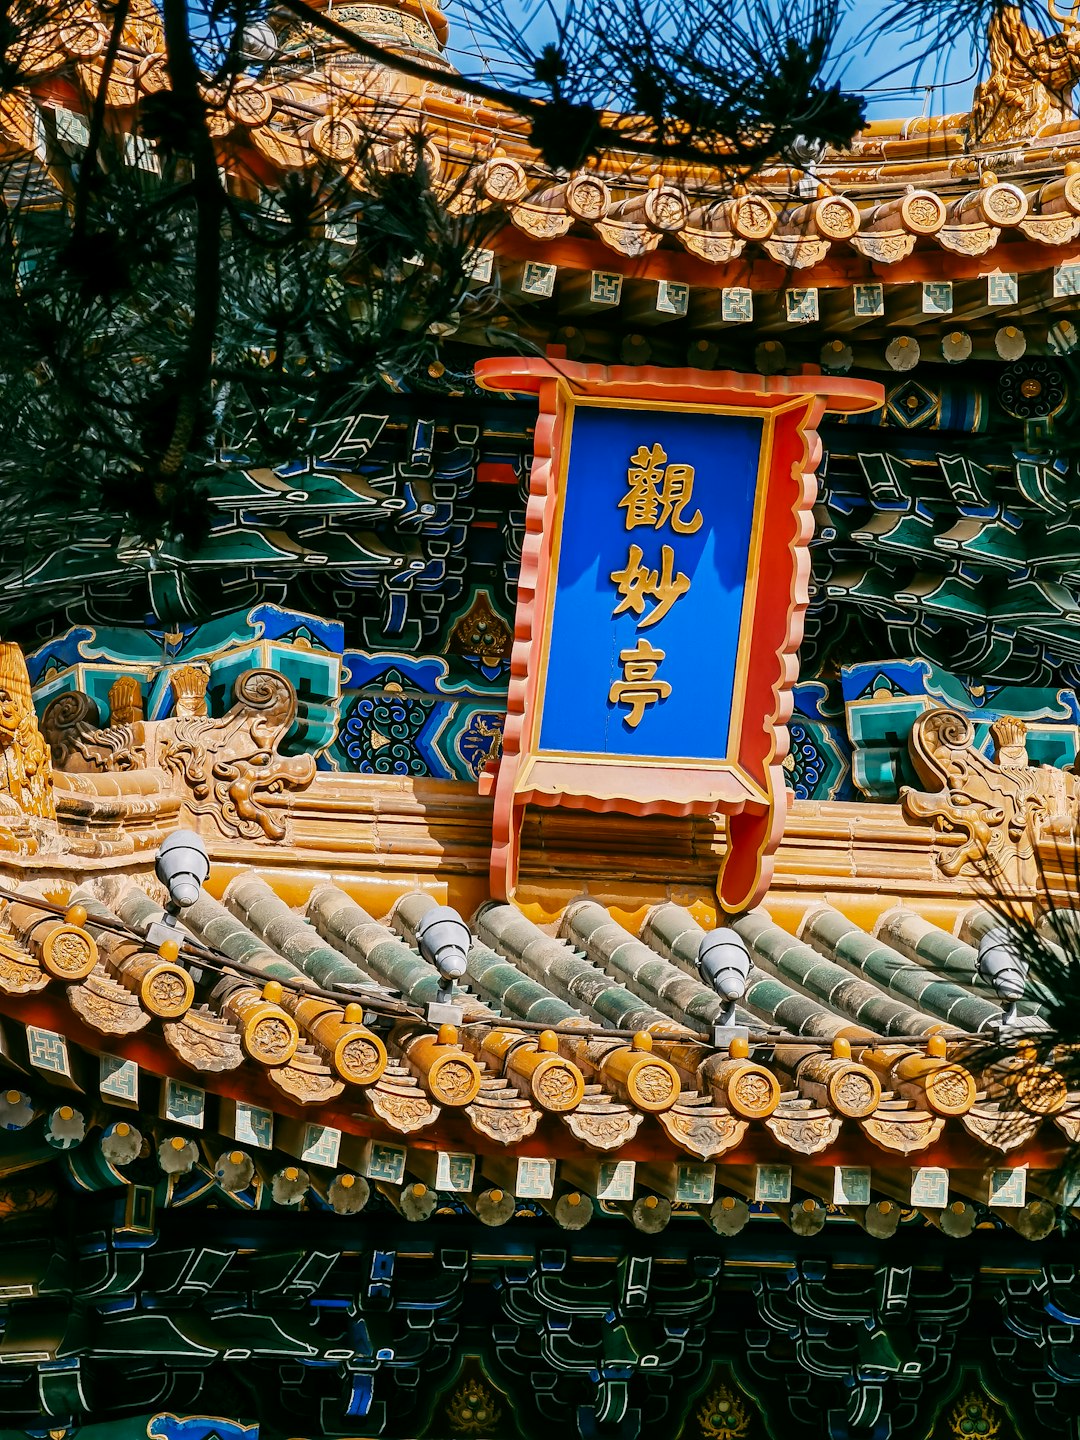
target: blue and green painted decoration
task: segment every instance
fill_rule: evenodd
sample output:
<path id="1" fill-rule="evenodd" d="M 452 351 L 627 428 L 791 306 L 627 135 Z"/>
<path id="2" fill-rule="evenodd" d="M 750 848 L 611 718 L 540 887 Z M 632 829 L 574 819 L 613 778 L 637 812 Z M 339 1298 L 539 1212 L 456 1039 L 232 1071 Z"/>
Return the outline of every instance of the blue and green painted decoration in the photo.
<path id="1" fill-rule="evenodd" d="M 328 435 L 324 459 L 268 472 L 223 471 L 212 498 L 221 515 L 197 556 L 166 550 L 141 559 L 104 534 L 13 572 L 0 588 L 0 618 L 13 607 L 4 632 L 26 650 L 39 706 L 66 689 L 86 691 L 107 719 L 109 689 L 120 673 L 138 679 L 148 720 L 169 715 L 173 668 L 193 662 L 210 670 L 209 711 L 223 713 L 237 674 L 254 664 L 279 668 L 297 687 L 301 709 L 286 748 L 315 751 L 324 770 L 472 781 L 500 744 L 535 412 L 531 406 L 469 394 L 442 418 L 418 416 L 412 399 L 385 413 L 354 416 L 340 434 Z M 1038 438 L 1062 403 L 1067 377 L 1054 359 L 1030 359 L 1006 368 L 995 395 L 955 381 L 906 377 L 892 386 L 881 424 L 826 424 L 812 574 L 787 776 L 798 798 L 896 800 L 900 784 L 913 782 L 905 747 L 914 716 L 932 704 L 951 704 L 972 717 L 982 747 L 993 718 L 1009 712 L 1027 721 L 1032 760 L 1065 765 L 1076 756 L 1080 679 L 1080 527 L 1071 462 L 1051 457 Z M 18 619 L 20 597 L 32 592 L 50 599 L 51 613 L 33 622 Z"/>

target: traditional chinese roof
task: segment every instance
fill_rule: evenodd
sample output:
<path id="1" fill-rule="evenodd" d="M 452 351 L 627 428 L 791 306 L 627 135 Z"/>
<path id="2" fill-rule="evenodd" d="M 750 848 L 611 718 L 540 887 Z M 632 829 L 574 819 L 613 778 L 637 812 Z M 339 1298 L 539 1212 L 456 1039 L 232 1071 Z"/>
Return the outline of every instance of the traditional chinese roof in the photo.
<path id="1" fill-rule="evenodd" d="M 697 944 L 717 922 L 714 883 L 725 839 L 714 817 L 529 816 L 516 904 L 490 899 L 491 805 L 472 782 L 499 748 L 530 416 L 358 417 L 349 470 L 223 476 L 205 550 L 159 557 L 173 615 L 219 618 L 181 634 L 122 633 L 132 596 L 88 522 L 82 547 L 13 582 L 48 587 L 80 630 L 43 639 L 28 675 L 13 645 L 0 646 L 0 1206 L 19 1227 L 0 1267 L 4 1415 L 62 1434 L 122 1395 L 142 1434 L 179 1440 L 186 1422 L 154 1407 L 251 1413 L 227 1388 L 239 1373 L 298 1433 L 484 1434 L 527 1415 L 535 1433 L 756 1437 L 826 1426 L 834 1440 L 950 1434 L 1012 1440 L 1012 1405 L 1034 1433 L 1068 1437 L 1076 1427 L 1074 1193 L 1056 1169 L 1079 1123 L 1053 1067 L 1019 1069 L 969 1043 L 1000 1009 L 975 972 L 976 945 L 995 921 L 981 899 L 975 828 L 1025 904 L 1070 895 L 1053 823 L 1075 800 L 1075 775 L 1036 762 L 1074 760 L 1079 712 L 1059 678 L 1073 662 L 1074 548 L 1057 473 L 1036 456 L 959 459 L 909 430 L 1038 429 L 1064 403 L 1063 376 L 1043 354 L 1068 345 L 1078 277 L 1077 131 L 1028 85 L 1019 114 L 977 102 L 975 117 L 869 128 L 849 154 L 826 154 L 809 173 L 770 172 L 718 202 L 716 176 L 630 175 L 617 155 L 579 176 L 545 174 L 512 118 L 465 103 L 447 82 L 380 98 L 408 103 L 388 125 L 429 118 L 439 165 L 503 223 L 476 261 L 477 285 L 497 275 L 539 337 L 596 354 L 709 365 L 753 335 L 761 368 L 818 362 L 893 370 L 879 445 L 830 436 L 807 662 L 848 613 L 948 665 L 1015 682 L 1007 695 L 985 695 L 924 661 L 851 666 L 840 681 L 799 687 L 790 774 L 797 792 L 768 900 L 736 923 L 754 962 L 740 1012 L 753 1052 L 712 1043 L 720 1003 L 696 973 Z M 218 137 L 234 185 L 250 194 L 308 166 L 349 166 L 348 71 L 299 54 L 239 87 Z M 77 146 L 108 19 L 91 7 L 38 56 L 38 73 L 0 116 L 13 155 Z M 183 952 L 148 937 L 165 895 L 153 877 L 153 851 L 180 824 L 201 830 L 214 864 Z M 437 902 L 456 905 L 473 935 L 458 1026 L 428 1024 L 437 976 L 415 945 L 418 921 Z M 119 131 L 161 79 L 155 15 L 134 7 L 107 96 Z M 354 7 L 393 44 L 439 63 L 440 19 L 425 7 Z M 311 613 L 259 605 L 268 575 Z M 961 612 L 971 642 L 962 655 L 944 623 Z M 1017 823 L 1035 795 L 1045 828 Z"/>
<path id="2" fill-rule="evenodd" d="M 525 140 L 526 120 L 465 96 L 443 56 L 446 20 L 429 7 L 351 6 L 345 22 L 359 34 L 424 61 L 436 74 L 429 81 L 381 70 L 313 31 L 287 33 L 273 62 L 238 81 L 215 120 L 215 138 L 239 191 L 272 190 L 284 175 L 322 166 L 349 176 L 363 125 L 385 126 L 387 154 L 420 122 L 431 135 L 430 158 L 458 209 L 487 210 L 507 223 L 493 243 L 504 285 L 525 301 L 550 298 L 558 274 L 560 317 L 582 320 L 616 310 L 622 322 L 650 328 L 680 319 L 707 335 L 755 319 L 759 330 L 778 334 L 819 320 L 830 333 L 878 333 L 884 327 L 977 325 L 1071 297 L 1071 273 L 1033 296 L 1027 278 L 1074 262 L 1080 233 L 1080 128 L 1030 52 L 1033 33 L 1021 24 L 1010 50 L 989 46 L 994 62 L 969 114 L 870 124 L 845 151 L 828 150 L 801 170 L 785 163 L 765 170 L 736 187 L 716 169 L 680 166 L 649 176 L 616 151 L 575 175 L 547 171 Z M 42 34 L 25 67 L 26 85 L 6 100 L 1 125 L 9 156 L 35 157 L 43 140 L 56 151 L 52 186 L 65 167 L 64 148 L 79 143 L 88 94 L 95 93 L 108 37 L 108 16 L 89 0 L 80 14 Z M 128 132 L 141 98 L 165 85 L 161 25 L 151 5 L 134 6 L 108 83 L 107 102 L 113 125 Z M 146 146 L 132 144 L 130 163 L 154 165 Z M 490 278 L 493 255 L 477 256 L 478 278 Z M 901 287 L 884 306 L 882 285 Z"/>
<path id="3" fill-rule="evenodd" d="M 671 903 L 650 908 L 637 934 L 597 902 L 582 898 L 542 926 L 508 903 L 483 903 L 475 914 L 460 1028 L 426 1025 L 423 1008 L 436 998 L 437 974 L 413 946 L 416 923 L 437 901 L 425 890 L 408 890 L 377 920 L 341 884 L 306 880 L 307 900 L 292 907 L 259 875 L 244 871 L 195 904 L 184 923 L 206 950 L 187 954 L 187 968 L 141 937 L 162 910 L 154 884 L 116 874 L 72 888 L 51 911 L 28 886 L 6 908 L 0 1009 L 27 1026 L 23 1059 L 38 1083 L 85 1088 L 87 1105 L 137 1103 L 147 1084 L 159 1085 L 165 1123 L 264 1151 L 283 1150 L 321 1172 L 379 1178 L 374 1154 L 438 1192 L 474 1194 L 488 1181 L 524 1198 L 555 1199 L 576 1175 L 597 1200 L 689 1199 L 692 1176 L 706 1213 L 723 1191 L 763 1201 L 767 1185 L 833 1203 L 834 1161 L 861 1165 L 863 1208 L 882 1195 L 940 1210 L 958 1196 L 969 1229 L 975 1201 L 1054 1223 L 1026 1166 L 1048 1168 L 1078 1123 L 1052 1071 L 1026 1074 L 1025 1106 L 1008 1105 L 1010 1065 L 980 1064 L 961 1038 L 994 1020 L 1001 1009 L 976 976 L 974 943 L 994 920 L 979 906 L 962 909 L 951 931 L 895 901 L 867 931 L 831 903 L 808 903 L 797 927 L 758 910 L 737 923 L 754 962 L 739 1019 L 759 1038 L 754 1057 L 713 1047 L 711 1032 L 723 1005 L 695 972 L 702 929 L 688 909 Z M 950 1193 L 948 1171 L 1001 1171 L 994 1188 L 961 1174 Z M 796 1224 L 817 1226 L 825 1209 L 810 1203 Z M 90 1079 L 94 1050 L 112 1058 Z"/>
<path id="4" fill-rule="evenodd" d="M 290 173 L 349 174 L 359 118 L 386 123 L 388 152 L 425 115 L 443 181 L 493 223 L 474 257 L 477 288 L 497 278 L 526 337 L 604 362 L 793 371 L 805 364 L 886 376 L 885 405 L 857 425 L 827 424 L 803 673 L 813 683 L 841 660 L 915 656 L 978 681 L 1052 690 L 1080 674 L 1076 542 L 1060 471 L 1046 459 L 1046 437 L 1069 400 L 1070 375 L 1057 358 L 1077 341 L 1071 316 L 1080 287 L 1078 128 L 1050 104 L 1029 63 L 1022 87 L 998 83 L 1000 105 L 977 104 L 974 114 L 867 127 L 848 153 L 828 152 L 805 173 L 783 168 L 747 180 L 744 195 L 721 194 L 717 177 L 682 171 L 644 177 L 614 155 L 575 176 L 547 174 L 529 149 L 519 119 L 466 101 L 448 69 L 424 85 L 348 64 L 334 45 L 302 36 L 264 71 L 244 77 L 216 122 L 223 163 L 239 193 L 268 195 Z M 243 611 L 270 593 L 295 610 L 342 620 L 359 674 L 384 650 L 427 658 L 464 652 L 459 628 L 486 609 L 497 643 L 487 656 L 505 667 L 522 538 L 532 411 L 477 396 L 470 367 L 485 340 L 465 326 L 449 345 L 441 395 L 382 400 L 329 438 L 326 462 L 222 473 L 209 487 L 210 533 L 199 542 L 161 544 L 148 568 L 92 515 L 30 567 L 13 564 L 0 585 L 0 615 L 47 593 L 62 624 L 122 625 L 149 610 L 184 622 Z M 60 202 L 100 70 L 109 17 L 90 4 L 76 23 L 46 34 L 0 119 L 10 154 L 39 169 L 43 201 Z M 134 9 L 108 89 L 109 114 L 133 167 L 155 162 L 131 131 L 138 102 L 162 83 L 157 13 L 149 6 Z M 384 38 L 397 15 L 396 44 L 437 63 L 443 22 L 391 7 L 355 6 L 348 23 Z M 473 728 L 461 708 L 450 723 L 431 773 L 463 774 L 475 760 Z M 59 638 L 38 627 L 27 644 Z M 342 735 L 333 762 L 348 766 Z M 496 722 L 477 704 L 479 727 Z"/>
<path id="5" fill-rule="evenodd" d="M 239 677 L 233 710 L 211 718 L 198 687 L 184 681 L 173 717 L 96 729 L 85 717 L 44 718 L 61 771 L 27 765 L 41 736 L 25 708 L 6 751 L 12 830 L 3 860 L 6 934 L 0 953 L 0 1010 L 22 1029 L 9 1056 L 45 1093 L 65 1084 L 87 1097 L 67 1104 L 147 1108 L 165 1156 L 196 1132 L 241 1169 L 284 1153 L 293 1188 L 348 1177 L 383 1180 L 404 1209 L 443 1192 L 478 1197 L 488 1189 L 551 1206 L 557 1222 L 582 1222 L 605 1199 L 647 1230 L 665 1223 L 672 1200 L 697 1207 L 715 1227 L 731 1226 L 749 1201 L 774 1203 L 795 1229 L 819 1229 L 830 1202 L 875 1232 L 887 1233 L 908 1206 L 963 1234 L 986 1205 L 1031 1236 L 1053 1228 L 1059 1196 L 1049 1172 L 1076 1130 L 1075 1112 L 1054 1069 L 981 1055 L 969 1040 L 1000 1012 L 975 972 L 975 946 L 993 922 L 953 845 L 934 851 L 935 792 L 911 795 L 908 809 L 850 806 L 798 816 L 769 901 L 735 923 L 754 960 L 741 1013 L 756 1047 L 713 1045 L 722 1002 L 696 975 L 697 946 L 716 914 L 708 883 L 664 880 L 662 855 L 633 882 L 588 877 L 588 862 L 509 903 L 488 900 L 465 839 L 462 788 L 448 786 L 442 822 L 433 790 L 411 805 L 402 783 L 319 778 L 309 756 L 278 753 L 297 700 L 280 672 L 256 669 Z M 1007 769 L 976 755 L 942 709 L 914 727 L 928 785 L 934 762 L 948 767 L 954 788 L 967 765 L 970 807 L 986 802 L 1008 835 L 1011 785 L 1019 805 L 1046 773 L 1048 814 L 1067 776 L 1020 767 L 1015 724 Z M 206 894 L 186 914 L 186 950 L 148 936 L 164 895 L 151 873 L 152 847 L 183 818 L 204 827 L 217 863 Z M 473 937 L 460 1024 L 440 1028 L 425 1018 L 439 980 L 414 943 L 422 915 L 447 898 L 467 913 Z M 688 832 L 641 831 L 655 849 L 683 850 Z M 44 1104 L 17 1082 L 12 1094 L 26 1120 Z M 882 893 L 881 843 L 892 845 L 894 893 Z M 9 645 L 7 693 L 30 690 Z M 846 810 L 877 821 L 846 832 Z M 846 845 L 846 879 L 830 860 Z M 1013 880 L 1032 884 L 1018 859 Z"/>
<path id="6" fill-rule="evenodd" d="M 101 675 L 108 725 L 87 689 L 58 691 L 37 723 L 26 666 L 13 644 L 0 647 L 0 1018 L 0 1213 L 13 1216 L 0 1277 L 6 1417 L 95 1417 L 140 1411 L 140 1434 L 172 1436 L 155 1405 L 253 1415 L 260 1403 L 228 1391 L 239 1377 L 304 1430 L 406 1427 L 418 1437 L 514 1411 L 527 1435 L 625 1412 L 627 1440 L 662 1422 L 677 1436 L 752 1427 L 762 1405 L 773 1436 L 851 1404 L 916 1440 L 933 1412 L 953 1423 L 1001 1424 L 1002 1406 L 956 1386 L 970 1354 L 1008 1371 L 1010 1402 L 1066 1440 L 1075 1284 L 1071 1231 L 1076 1195 L 1058 1168 L 1077 1116 L 1055 1070 L 979 1056 L 966 1037 L 999 1011 L 974 972 L 975 946 L 989 924 L 962 824 L 981 816 L 1023 899 L 1040 898 L 1017 812 L 1036 794 L 1052 828 L 1072 777 L 1027 763 L 1022 723 L 996 726 L 993 758 L 976 750 L 966 717 L 934 707 L 912 722 L 909 746 L 923 787 L 896 803 L 796 802 L 768 902 L 736 923 L 754 958 L 741 1015 L 755 1040 L 753 1055 L 711 1044 L 718 999 L 696 976 L 697 943 L 717 921 L 713 887 L 722 838 L 711 818 L 651 824 L 611 816 L 544 816 L 529 826 L 517 905 L 487 896 L 490 803 L 461 783 L 324 773 L 286 737 L 322 733 L 317 705 L 306 716 L 283 668 L 245 669 L 224 651 L 235 702 L 223 711 L 212 664 L 161 667 L 173 703 L 144 715 L 132 677 Z M 179 823 L 200 827 L 215 861 L 205 895 L 188 913 L 185 951 L 148 935 L 165 895 L 153 876 L 154 849 Z M 422 915 L 449 900 L 468 918 L 472 937 L 460 1026 L 426 1024 L 437 975 L 414 945 Z M 914 1355 L 901 1361 L 906 1324 L 920 1335 Z M 266 666 L 299 661 L 267 645 Z"/>

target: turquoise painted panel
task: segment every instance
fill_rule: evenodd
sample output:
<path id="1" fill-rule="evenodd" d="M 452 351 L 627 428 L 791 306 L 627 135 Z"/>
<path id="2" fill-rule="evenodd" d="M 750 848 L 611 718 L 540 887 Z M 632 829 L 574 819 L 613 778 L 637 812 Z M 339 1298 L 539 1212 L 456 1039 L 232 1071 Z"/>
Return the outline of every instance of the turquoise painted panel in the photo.
<path id="1" fill-rule="evenodd" d="M 848 800 L 855 797 L 851 774 L 851 745 L 845 728 L 842 697 L 837 686 L 815 680 L 802 682 L 794 687 L 794 703 L 790 729 L 790 751 L 784 763 L 786 780 L 796 799 L 833 800 Z"/>
<path id="2" fill-rule="evenodd" d="M 337 733 L 343 632 L 340 624 L 264 604 L 205 624 L 169 633 L 152 627 L 76 627 L 27 656 L 38 714 L 59 694 L 78 690 L 94 699 L 103 725 L 109 721 L 108 691 L 120 675 L 138 678 L 143 693 L 146 719 L 159 721 L 172 715 L 174 701 L 170 678 L 181 665 L 202 664 L 210 670 L 207 700 L 210 715 L 223 716 L 233 703 L 233 685 L 242 673 L 251 668 L 270 668 L 286 676 L 294 686 L 299 700 L 297 717 L 281 748 L 286 753 L 317 753 L 328 748 Z"/>
<path id="3" fill-rule="evenodd" d="M 896 801 L 901 784 L 919 784 L 908 753 L 908 740 L 915 718 L 926 710 L 943 706 L 960 711 L 972 721 L 976 746 L 987 754 L 993 753 L 989 727 L 1002 716 L 1016 716 L 1028 726 L 1028 751 L 1031 763 L 1066 766 L 1076 759 L 1080 734 L 1080 703 L 1075 692 L 1066 688 L 977 683 L 948 672 L 921 658 L 842 665 L 840 675 L 851 754 L 851 774 L 860 793 L 874 800 Z"/>

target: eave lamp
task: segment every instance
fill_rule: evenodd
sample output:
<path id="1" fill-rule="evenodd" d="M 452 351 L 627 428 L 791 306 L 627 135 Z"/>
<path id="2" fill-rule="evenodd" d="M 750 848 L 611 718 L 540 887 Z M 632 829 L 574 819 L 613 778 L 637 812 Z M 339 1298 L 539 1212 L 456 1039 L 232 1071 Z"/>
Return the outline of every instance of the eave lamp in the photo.
<path id="1" fill-rule="evenodd" d="M 734 1024 L 737 1002 L 744 997 L 751 966 L 751 958 L 747 947 L 741 936 L 732 928 L 720 928 L 705 934 L 700 942 L 697 959 L 697 968 L 705 984 L 712 988 L 724 1003 L 724 1007 L 714 1027 L 713 1041 L 716 1046 L 727 1047 L 733 1039 L 749 1040 L 748 1027 Z"/>
<path id="2" fill-rule="evenodd" d="M 155 862 L 155 875 L 168 892 L 169 898 L 162 920 L 151 925 L 147 933 L 148 942 L 158 947 L 169 941 L 178 944 L 183 935 L 177 921 L 181 911 L 195 904 L 210 873 L 210 862 L 204 841 L 192 830 L 177 830 L 168 836 L 159 848 Z"/>
<path id="3" fill-rule="evenodd" d="M 438 973 L 437 1000 L 427 1006 L 427 1019 L 435 1023 L 461 1023 L 463 1009 L 454 1003 L 454 982 L 466 974 L 467 958 L 473 942 L 469 927 L 455 909 L 448 906 L 436 906 L 427 911 L 416 926 L 415 937 L 422 957 L 435 967 Z"/>
<path id="4" fill-rule="evenodd" d="M 1003 1004 L 1003 1010 L 999 1025 L 1002 1029 L 1015 1025 L 1017 1018 L 1017 1003 L 1025 993 L 1028 971 L 1028 964 L 1016 940 L 1005 927 L 999 926 L 987 931 L 979 942 L 976 961 L 978 974 L 989 984 Z"/>

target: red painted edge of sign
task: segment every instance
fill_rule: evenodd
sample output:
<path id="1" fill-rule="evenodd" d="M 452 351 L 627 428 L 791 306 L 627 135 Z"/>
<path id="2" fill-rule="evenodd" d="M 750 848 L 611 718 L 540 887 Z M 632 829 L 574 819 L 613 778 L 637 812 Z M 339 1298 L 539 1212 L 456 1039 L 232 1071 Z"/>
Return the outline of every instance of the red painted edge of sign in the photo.
<path id="1" fill-rule="evenodd" d="M 757 569 L 747 580 L 755 599 L 744 684 L 743 717 L 727 799 L 704 798 L 693 774 L 672 769 L 669 794 L 529 794 L 532 803 L 637 814 L 724 813 L 728 820 L 728 845 L 717 886 L 720 903 L 730 913 L 739 913 L 761 900 L 772 878 L 772 854 L 782 837 L 787 805 L 783 769 L 808 589 L 817 467 L 822 449 L 815 429 L 826 410 L 853 413 L 881 406 L 885 395 L 880 383 L 805 371 L 798 375 L 766 377 L 728 372 L 602 366 L 551 358 L 492 357 L 477 362 L 474 373 L 481 387 L 495 391 L 538 394 L 539 406 L 521 563 L 502 756 L 495 774 L 491 884 L 493 897 L 511 898 L 516 884 L 525 797 L 518 786 L 527 726 L 536 697 L 538 669 L 532 662 L 542 638 L 536 629 L 546 611 L 558 469 L 566 423 L 565 394 L 695 405 L 732 405 L 748 411 L 777 411 Z"/>

